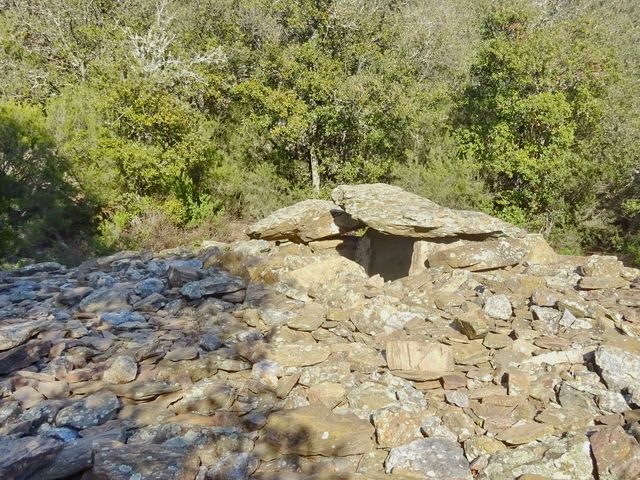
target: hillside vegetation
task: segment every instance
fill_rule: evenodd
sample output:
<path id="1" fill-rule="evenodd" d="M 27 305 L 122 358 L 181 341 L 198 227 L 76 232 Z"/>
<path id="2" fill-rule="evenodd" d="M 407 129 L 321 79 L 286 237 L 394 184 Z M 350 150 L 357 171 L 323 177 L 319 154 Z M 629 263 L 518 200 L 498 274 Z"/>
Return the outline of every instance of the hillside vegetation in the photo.
<path id="1" fill-rule="evenodd" d="M 392 182 L 449 207 L 478 209 L 546 235 L 561 252 L 616 251 L 631 262 L 640 262 L 640 4 L 629 0 L 542 0 L 497 2 L 486 0 L 93 0 L 0 0 L 0 229 L 0 257 L 12 263 L 22 258 L 56 257 L 70 262 L 80 253 L 130 247 L 162 247 L 226 233 L 230 219 L 254 219 L 302 198 L 325 197 L 337 183 Z"/>

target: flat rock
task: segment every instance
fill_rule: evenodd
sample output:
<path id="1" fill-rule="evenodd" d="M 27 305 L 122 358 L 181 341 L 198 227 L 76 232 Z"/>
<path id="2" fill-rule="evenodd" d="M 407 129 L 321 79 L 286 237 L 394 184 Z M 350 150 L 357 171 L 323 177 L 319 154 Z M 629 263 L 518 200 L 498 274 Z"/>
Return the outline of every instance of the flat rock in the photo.
<path id="1" fill-rule="evenodd" d="M 428 256 L 427 260 L 429 267 L 447 267 L 457 269 L 464 269 L 472 271 L 482 271 L 503 268 L 515 265 L 523 261 L 529 251 L 529 245 L 524 240 L 517 238 L 502 238 L 481 242 L 477 242 L 462 246 L 440 251 Z"/>
<path id="2" fill-rule="evenodd" d="M 499 433 L 496 437 L 499 440 L 512 445 L 518 445 L 525 444 L 544 437 L 552 432 L 553 430 L 549 425 L 533 422 L 523 422 L 513 426 Z"/>
<path id="3" fill-rule="evenodd" d="M 377 442 L 380 447 L 387 448 L 398 447 L 411 441 L 422 437 L 420 430 L 423 413 L 416 406 L 410 405 L 394 405 L 375 411 L 372 415 L 372 421 L 376 430 L 376 436 Z"/>
<path id="4" fill-rule="evenodd" d="M 619 426 L 599 430 L 590 437 L 591 448 L 595 459 L 597 473 L 600 480 L 632 480 L 640 478 L 640 447 L 637 440 L 628 434 Z"/>
<path id="5" fill-rule="evenodd" d="M 503 443 L 491 437 L 485 436 L 475 436 L 464 442 L 464 447 L 465 455 L 470 462 L 482 456 L 489 456 L 497 452 L 506 450 L 507 448 Z"/>
<path id="6" fill-rule="evenodd" d="M 94 451 L 100 448 L 108 448 L 109 445 L 119 446 L 121 444 L 108 436 L 96 438 L 83 438 L 75 439 L 64 444 L 63 449 L 49 462 L 37 471 L 33 476 L 34 479 L 43 480 L 48 480 L 65 479 L 89 469 L 93 466 L 93 455 Z"/>
<path id="7" fill-rule="evenodd" d="M 483 309 L 486 314 L 493 318 L 503 320 L 507 320 L 511 317 L 513 309 L 509 298 L 503 294 L 494 295 L 486 299 Z"/>
<path id="8" fill-rule="evenodd" d="M 478 310 L 472 310 L 472 311 L 461 314 L 455 318 L 455 323 L 458 329 L 471 340 L 485 337 L 489 332 L 489 328 L 486 317 L 482 311 Z"/>
<path id="9" fill-rule="evenodd" d="M 397 399 L 394 391 L 387 386 L 376 382 L 370 382 L 366 381 L 352 388 L 347 393 L 350 409 L 363 413 L 368 418 L 369 412 L 396 405 Z"/>
<path id="10" fill-rule="evenodd" d="M 392 448 L 385 463 L 387 473 L 418 474 L 417 478 L 447 480 L 473 480 L 469 465 L 462 449 L 457 442 L 441 438 L 425 438 L 398 447 Z"/>
<path id="11" fill-rule="evenodd" d="M 445 373 L 453 371 L 454 367 L 454 359 L 453 350 L 448 346 L 437 342 L 415 341 L 395 340 L 386 343 L 386 355 L 388 366 L 392 370 L 427 372 L 433 373 L 440 376 Z"/>
<path id="12" fill-rule="evenodd" d="M 194 480 L 198 469 L 198 457 L 188 450 L 162 445 L 127 444 L 119 448 L 106 448 L 96 452 L 94 462 L 93 477 L 96 480 Z"/>
<path id="13" fill-rule="evenodd" d="M 49 324 L 46 322 L 22 322 L 20 323 L 10 323 L 0 326 L 0 351 L 11 349 L 22 344 L 45 328 Z"/>
<path id="14" fill-rule="evenodd" d="M 13 399 L 17 400 L 23 408 L 27 409 L 35 406 L 44 400 L 44 396 L 32 387 L 28 385 L 19 387 L 14 391 L 12 395 Z"/>
<path id="15" fill-rule="evenodd" d="M 120 396 L 134 400 L 149 400 L 161 395 L 175 392 L 180 390 L 180 386 L 174 383 L 170 383 L 163 381 L 142 381 L 138 380 L 125 384 L 108 386 L 109 390 Z"/>
<path id="16" fill-rule="evenodd" d="M 405 191 L 401 188 L 384 184 L 363 184 L 354 186 L 343 185 L 335 188 L 332 193 L 332 199 L 346 211 L 351 217 L 380 232 L 389 234 L 419 238 L 435 238 L 465 236 L 494 237 L 522 235 L 523 231 L 507 223 L 480 212 L 454 210 L 443 207 L 427 199 Z"/>
<path id="17" fill-rule="evenodd" d="M 603 345 L 596 350 L 595 355 L 595 360 L 596 364 L 600 370 L 600 374 L 609 389 L 617 391 L 628 390 L 632 397 L 635 403 L 640 405 L 640 354 L 630 352 L 621 348 L 607 345 Z"/>
<path id="18" fill-rule="evenodd" d="M 78 307 L 81 311 L 90 313 L 123 311 L 129 309 L 130 305 L 128 299 L 129 296 L 127 292 L 123 290 L 117 290 L 109 288 L 104 288 L 97 290 L 87 296 L 79 303 Z"/>
<path id="19" fill-rule="evenodd" d="M 374 428 L 370 423 L 350 414 L 343 415 L 334 413 L 321 405 L 312 405 L 278 412 L 271 414 L 261 434 L 261 438 L 273 448 L 282 453 L 290 453 L 306 455 L 344 456 L 362 454 L 374 449 L 375 445 L 373 440 Z"/>
<path id="20" fill-rule="evenodd" d="M 286 344 L 275 347 L 275 361 L 284 367 L 298 367 L 318 364 L 325 361 L 331 353 L 331 348 L 326 345 L 312 343 L 308 344 Z"/>
<path id="21" fill-rule="evenodd" d="M 195 347 L 180 347 L 172 350 L 165 355 L 165 359 L 176 362 L 184 360 L 190 360 L 196 358 L 198 355 L 198 349 Z"/>
<path id="22" fill-rule="evenodd" d="M 330 238 L 357 228 L 360 224 L 332 202 L 325 200 L 312 200 L 303 201 L 276 211 L 270 215 L 250 226 L 246 233 L 252 238 L 271 240 L 287 240 L 306 243 L 316 240 Z"/>
<path id="23" fill-rule="evenodd" d="M 587 277 L 605 277 L 616 278 L 622 275 L 624 267 L 623 263 L 614 256 L 593 255 L 586 258 L 585 262 L 580 266 L 580 270 L 583 275 Z"/>
<path id="24" fill-rule="evenodd" d="M 326 308 L 317 303 L 310 303 L 301 309 L 295 312 L 291 319 L 287 321 L 287 326 L 293 329 L 307 331 L 313 331 L 320 327 L 320 325 L 324 322 L 326 315 Z"/>
<path id="25" fill-rule="evenodd" d="M 60 410 L 56 416 L 56 425 L 72 427 L 80 430 L 99 425 L 107 421 L 116 417 L 120 404 L 115 394 L 108 391 L 93 394 L 88 396 L 82 400 Z"/>
<path id="26" fill-rule="evenodd" d="M 40 437 L 4 438 L 0 437 L 0 478 L 10 480 L 26 480 L 32 478 L 32 474 L 42 467 L 51 462 L 56 455 L 63 447 L 63 443 L 53 439 Z"/>
<path id="27" fill-rule="evenodd" d="M 580 289 L 587 290 L 593 290 L 616 289 L 627 287 L 630 283 L 628 281 L 622 278 L 608 277 L 584 277 L 580 279 L 578 284 Z"/>
<path id="28" fill-rule="evenodd" d="M 199 279 L 199 273 L 197 268 L 193 268 L 186 266 L 175 265 L 177 266 L 172 266 L 168 269 L 167 276 L 170 286 L 179 288 L 183 286 L 187 283 L 195 281 Z"/>
<path id="29" fill-rule="evenodd" d="M 189 389 L 185 390 L 181 400 L 175 403 L 172 407 L 175 412 L 179 414 L 184 413 L 196 413 L 202 415 L 210 415 L 214 413 L 218 410 L 226 410 L 231 406 L 235 397 L 235 392 L 232 387 L 216 379 L 205 379 L 192 385 Z"/>
<path id="30" fill-rule="evenodd" d="M 29 366 L 48 354 L 51 343 L 47 341 L 33 340 L 28 343 L 21 345 L 9 350 L 0 353 L 0 374 L 6 374 Z"/>
<path id="31" fill-rule="evenodd" d="M 548 436 L 544 441 L 526 444 L 513 449 L 497 452 L 490 456 L 488 465 L 481 473 L 479 480 L 511 480 L 519 478 L 524 475 L 537 475 L 556 480 L 593 480 L 593 465 L 590 453 L 589 441 L 584 434 L 571 435 L 561 439 Z"/>
<path id="32" fill-rule="evenodd" d="M 226 274 L 220 274 L 195 281 L 186 283 L 181 287 L 180 292 L 186 297 L 190 299 L 199 299 L 204 297 L 228 294 L 244 289 L 247 285 L 244 279 Z"/>
<path id="33" fill-rule="evenodd" d="M 137 375 L 138 365 L 132 357 L 124 355 L 116 358 L 109 368 L 103 373 L 103 380 L 112 384 L 121 384 L 133 381 Z"/>
<path id="34" fill-rule="evenodd" d="M 80 301 L 88 295 L 93 292 L 93 288 L 85 286 L 80 287 L 66 288 L 54 297 L 59 304 L 67 306 L 73 306 L 77 305 Z"/>
<path id="35" fill-rule="evenodd" d="M 478 365 L 488 361 L 491 357 L 491 351 L 484 347 L 482 343 L 478 340 L 472 341 L 466 344 L 454 344 L 452 348 L 454 357 L 455 363 L 461 365 Z"/>
<path id="36" fill-rule="evenodd" d="M 343 386 L 337 383 L 325 382 L 307 389 L 307 397 L 311 405 L 312 404 L 320 404 L 331 410 L 343 401 L 344 401 L 346 392 Z"/>

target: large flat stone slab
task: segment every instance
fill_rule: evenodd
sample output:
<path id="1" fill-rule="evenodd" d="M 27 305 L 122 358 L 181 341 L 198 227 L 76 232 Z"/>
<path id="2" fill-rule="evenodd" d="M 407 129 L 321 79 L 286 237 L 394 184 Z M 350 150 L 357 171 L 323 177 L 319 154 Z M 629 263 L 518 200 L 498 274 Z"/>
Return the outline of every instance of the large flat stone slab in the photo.
<path id="1" fill-rule="evenodd" d="M 427 263 L 429 267 L 447 267 L 456 269 L 460 268 L 472 271 L 480 271 L 504 268 L 525 262 L 540 264 L 548 264 L 553 263 L 557 260 L 557 256 L 543 238 L 537 235 L 528 235 L 522 238 L 503 238 L 471 243 L 449 249 L 439 251 L 427 257 Z"/>
<path id="2" fill-rule="evenodd" d="M 467 236 L 484 238 L 510 236 L 520 236 L 524 234 L 522 230 L 510 224 L 480 212 L 449 209 L 422 197 L 405 191 L 401 188 L 384 184 L 363 184 L 350 186 L 346 185 L 336 187 L 332 193 L 332 199 L 355 219 L 381 232 L 394 235 L 419 238 L 434 238 Z"/>
<path id="3" fill-rule="evenodd" d="M 119 448 L 107 448 L 95 454 L 93 476 L 95 480 L 190 480 L 195 478 L 198 467 L 198 457 L 188 450 L 162 445 L 151 445 L 129 444 Z"/>
<path id="4" fill-rule="evenodd" d="M 41 467 L 47 465 L 63 447 L 63 443 L 49 438 L 35 437 L 25 437 L 17 439 L 11 438 L 0 438 L 0 478 L 4 479 L 21 480 L 29 479 L 33 473 Z"/>
<path id="5" fill-rule="evenodd" d="M 335 413 L 323 406 L 316 405 L 275 412 L 270 416 L 262 434 L 262 439 L 279 452 L 306 455 L 343 456 L 362 454 L 374 449 L 374 428 L 370 423 L 351 414 L 344 415 Z"/>
<path id="6" fill-rule="evenodd" d="M 0 326 L 0 351 L 4 351 L 20 345 L 26 342 L 30 338 L 34 336 L 48 326 L 48 322 L 21 322 L 19 323 L 9 323 Z"/>
<path id="7" fill-rule="evenodd" d="M 267 217 L 250 226 L 246 233 L 252 238 L 271 240 L 287 240 L 306 243 L 315 240 L 330 238 L 358 227 L 360 223 L 353 219 L 340 208 L 330 201 L 326 200 L 312 200 L 303 201 L 276 211 Z"/>
<path id="8" fill-rule="evenodd" d="M 4 375 L 28 366 L 36 362 L 42 357 L 48 354 L 51 343 L 47 341 L 35 340 L 30 342 L 0 353 L 0 375 Z"/>

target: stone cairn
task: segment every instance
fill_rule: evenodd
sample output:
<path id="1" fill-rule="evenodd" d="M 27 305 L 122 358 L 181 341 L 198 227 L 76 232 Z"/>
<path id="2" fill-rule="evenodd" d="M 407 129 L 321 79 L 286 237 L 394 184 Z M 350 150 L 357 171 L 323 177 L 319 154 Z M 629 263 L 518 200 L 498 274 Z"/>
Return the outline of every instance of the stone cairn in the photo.
<path id="1" fill-rule="evenodd" d="M 329 201 L 309 200 L 278 211 L 248 229 L 249 240 L 226 244 L 207 242 L 196 251 L 122 252 L 68 269 L 56 263 L 40 263 L 0 274 L 0 479 L 157 480 L 377 480 L 381 479 L 484 480 L 638 480 L 640 467 L 640 273 L 609 256 L 558 256 L 539 235 L 532 235 L 483 213 L 451 210 L 392 186 L 376 185 L 338 186 Z"/>

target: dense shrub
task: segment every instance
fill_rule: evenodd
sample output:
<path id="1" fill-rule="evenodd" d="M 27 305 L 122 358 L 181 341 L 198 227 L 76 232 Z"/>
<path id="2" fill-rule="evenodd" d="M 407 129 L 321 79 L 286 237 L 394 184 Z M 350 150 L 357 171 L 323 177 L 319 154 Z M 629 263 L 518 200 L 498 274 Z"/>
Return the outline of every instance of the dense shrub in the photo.
<path id="1" fill-rule="evenodd" d="M 82 208 L 82 198 L 75 187 L 67 165 L 56 153 L 54 141 L 46 130 L 44 116 L 38 107 L 9 102 L 0 103 L 0 257 L 7 258 L 41 253 L 45 249 L 74 233 L 87 219 L 86 212 Z"/>

